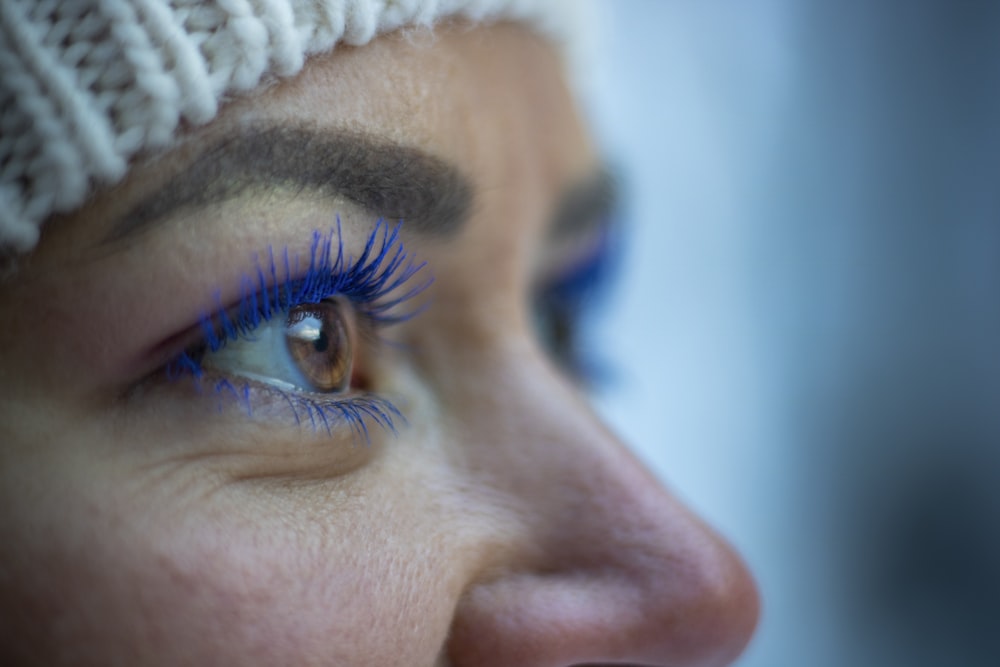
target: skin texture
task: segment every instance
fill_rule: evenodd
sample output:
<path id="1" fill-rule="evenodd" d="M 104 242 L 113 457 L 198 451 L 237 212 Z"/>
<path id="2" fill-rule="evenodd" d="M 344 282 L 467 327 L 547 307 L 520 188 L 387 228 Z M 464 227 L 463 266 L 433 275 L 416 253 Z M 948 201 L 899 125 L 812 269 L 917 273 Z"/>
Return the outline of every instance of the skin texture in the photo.
<path id="1" fill-rule="evenodd" d="M 550 47 L 521 26 L 440 27 L 432 39 L 389 36 L 310 61 L 300 75 L 230 104 L 214 123 L 189 131 L 178 149 L 136 166 L 122 185 L 96 195 L 85 209 L 48 224 L 40 246 L 0 288 L 0 528 L 0 663 L 50 665 L 282 665 L 544 667 L 584 664 L 723 665 L 740 653 L 757 621 L 757 592 L 738 556 L 667 491 L 594 416 L 581 392 L 537 341 L 527 302 L 534 281 L 561 257 L 546 231 L 561 193 L 599 166 Z M 423 296 L 427 310 L 385 333 L 397 346 L 363 338 L 357 355 L 372 390 L 389 396 L 406 416 L 397 435 L 374 428 L 368 445 L 347 428 L 311 429 L 265 405 L 249 416 L 238 401 L 197 394 L 191 382 L 163 380 L 162 364 L 179 351 L 175 334 L 194 327 L 216 290 L 230 299 L 257 254 L 271 247 L 306 251 L 312 230 L 329 229 L 333 211 L 340 213 L 348 246 L 357 249 L 378 217 L 362 208 L 305 191 L 246 192 L 224 203 L 186 209 L 126 240 L 102 245 L 114 220 L 180 170 L 215 138 L 264 124 L 358 133 L 418 149 L 457 167 L 474 188 L 472 212 L 462 232 L 444 239 L 404 233 L 406 248 L 427 262 L 436 282 Z"/>

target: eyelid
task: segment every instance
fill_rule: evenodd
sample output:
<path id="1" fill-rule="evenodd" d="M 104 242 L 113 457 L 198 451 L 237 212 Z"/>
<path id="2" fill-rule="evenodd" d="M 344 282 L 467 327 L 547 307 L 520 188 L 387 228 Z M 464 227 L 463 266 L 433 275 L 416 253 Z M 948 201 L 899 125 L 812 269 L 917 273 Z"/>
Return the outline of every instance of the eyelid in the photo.
<path id="1" fill-rule="evenodd" d="M 407 423 L 406 417 L 389 398 L 373 392 L 361 392 L 349 395 L 325 395 L 306 391 L 290 390 L 252 378 L 237 378 L 212 369 L 206 369 L 203 374 L 193 379 L 193 393 L 187 395 L 186 400 L 216 400 L 215 414 L 224 414 L 224 403 L 229 402 L 243 418 L 263 418 L 269 422 L 278 419 L 288 420 L 290 425 L 310 428 L 315 432 L 325 431 L 330 436 L 343 424 L 354 434 L 370 444 L 371 438 L 368 420 L 391 434 L 397 433 L 397 423 Z M 177 382 L 169 382 L 168 387 L 177 387 Z"/>

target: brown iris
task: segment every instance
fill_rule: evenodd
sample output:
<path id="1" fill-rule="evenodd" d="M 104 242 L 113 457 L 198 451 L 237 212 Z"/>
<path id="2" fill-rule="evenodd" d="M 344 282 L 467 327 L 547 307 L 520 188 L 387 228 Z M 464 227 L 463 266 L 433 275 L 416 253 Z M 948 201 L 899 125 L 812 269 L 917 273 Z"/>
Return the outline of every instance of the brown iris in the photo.
<path id="1" fill-rule="evenodd" d="M 290 310 L 286 324 L 285 335 L 288 350 L 299 371 L 311 386 L 303 388 L 310 391 L 326 393 L 344 392 L 350 388 L 353 356 L 351 335 L 344 307 L 337 300 L 327 300 L 319 303 L 298 306 Z"/>

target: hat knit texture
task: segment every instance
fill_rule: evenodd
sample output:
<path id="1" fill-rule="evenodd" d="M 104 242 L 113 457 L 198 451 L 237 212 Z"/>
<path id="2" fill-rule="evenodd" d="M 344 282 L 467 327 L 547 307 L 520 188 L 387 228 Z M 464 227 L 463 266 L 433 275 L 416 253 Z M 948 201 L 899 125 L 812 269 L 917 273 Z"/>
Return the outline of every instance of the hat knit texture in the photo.
<path id="1" fill-rule="evenodd" d="M 426 27 L 445 17 L 459 17 L 476 22 L 510 19 L 528 23 L 556 41 L 566 43 L 578 28 L 580 0 L 163 0 L 0 0 L 0 252 L 27 252 L 37 244 L 41 224 L 52 214 L 71 211 L 83 204 L 94 187 L 118 182 L 126 173 L 130 159 L 142 151 L 168 147 L 182 124 L 201 125 L 215 117 L 224 98 L 256 88 L 265 76 L 290 76 L 300 71 L 308 55 L 330 51 L 337 44 L 363 45 L 379 34 L 410 25 Z"/>

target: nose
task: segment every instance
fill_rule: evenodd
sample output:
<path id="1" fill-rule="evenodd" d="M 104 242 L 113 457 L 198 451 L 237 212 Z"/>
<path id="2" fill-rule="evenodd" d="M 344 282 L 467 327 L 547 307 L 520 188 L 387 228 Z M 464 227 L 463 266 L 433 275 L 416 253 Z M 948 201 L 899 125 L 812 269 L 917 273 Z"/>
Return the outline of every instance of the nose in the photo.
<path id="1" fill-rule="evenodd" d="M 460 667 L 562 667 L 605 664 L 714 666 L 729 664 L 746 646 L 758 619 L 758 595 L 752 579 L 741 560 L 723 540 L 676 500 L 595 417 L 585 401 L 535 353 L 522 349 L 482 363 L 492 367 L 478 369 L 492 379 L 487 389 L 465 388 L 464 401 L 486 401 L 485 413 L 470 411 L 465 466 L 484 498 L 507 517 L 501 536 L 491 548 L 492 556 L 460 598 L 446 649 L 451 664 Z"/>

